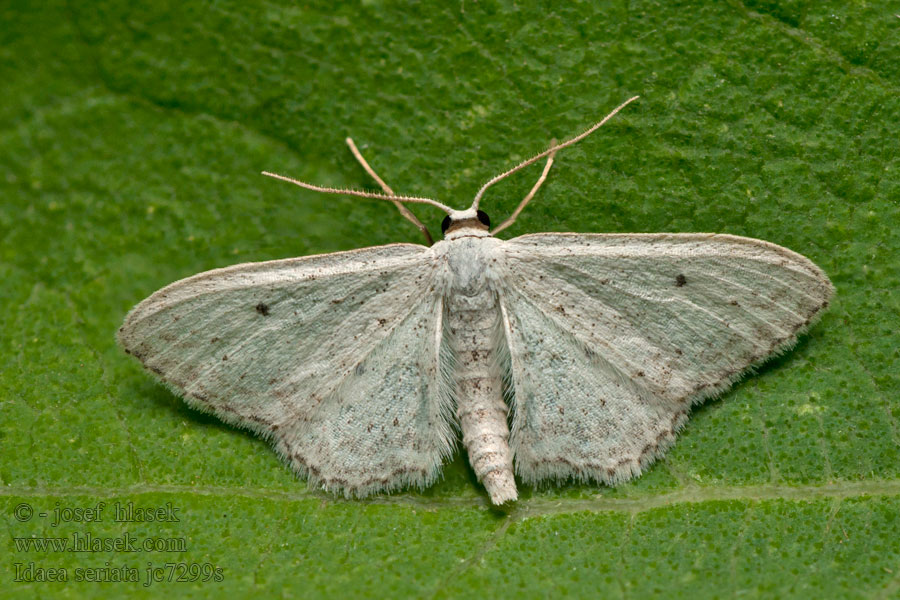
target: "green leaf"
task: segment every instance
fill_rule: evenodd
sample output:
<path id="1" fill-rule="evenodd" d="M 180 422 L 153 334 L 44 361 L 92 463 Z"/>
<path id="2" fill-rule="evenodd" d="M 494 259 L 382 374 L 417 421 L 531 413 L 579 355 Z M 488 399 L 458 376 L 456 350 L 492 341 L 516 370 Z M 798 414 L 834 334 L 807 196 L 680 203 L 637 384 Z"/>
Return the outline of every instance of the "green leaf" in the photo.
<path id="1" fill-rule="evenodd" d="M 0 566 L 5 597 L 260 597 L 496 597 L 501 596 L 891 598 L 900 596 L 900 349 L 900 235 L 900 18 L 896 2 L 570 2 L 344 3 L 55 2 L 2 3 L 0 139 L 0 500 L 8 531 Z M 712 231 L 750 236 L 790 247 L 824 267 L 838 289 L 832 308 L 797 347 L 696 411 L 671 452 L 640 479 L 617 488 L 577 485 L 523 490 L 523 499 L 505 513 L 492 508 L 460 455 L 432 489 L 351 502 L 306 488 L 262 441 L 189 409 L 116 347 L 113 335 L 130 306 L 176 278 L 227 265 L 420 239 L 416 230 L 384 203 L 309 193 L 259 175 L 265 169 L 332 186 L 373 187 L 342 143 L 351 134 L 378 173 L 398 192 L 426 195 L 463 208 L 486 179 L 550 144 L 586 128 L 634 93 L 643 97 L 590 138 L 559 155 L 546 186 L 506 236 L 543 231 L 611 232 Z M 74 536 L 159 544 L 133 553 L 112 546 L 88 552 L 39 551 L 26 540 Z M 539 175 L 537 166 L 490 189 L 482 204 L 496 220 L 509 213 Z M 116 523 L 113 512 L 130 504 L 163 510 L 165 521 Z M 148 564 L 163 579 L 180 575 L 166 564 L 185 564 L 184 580 L 145 584 Z M 127 576 L 134 567 L 141 582 L 77 582 L 76 578 Z M 428 206 L 414 208 L 434 232 L 442 214 Z M 67 570 L 68 582 L 14 581 L 48 576 L 51 568 Z M 55 510 L 83 520 L 53 524 Z"/>

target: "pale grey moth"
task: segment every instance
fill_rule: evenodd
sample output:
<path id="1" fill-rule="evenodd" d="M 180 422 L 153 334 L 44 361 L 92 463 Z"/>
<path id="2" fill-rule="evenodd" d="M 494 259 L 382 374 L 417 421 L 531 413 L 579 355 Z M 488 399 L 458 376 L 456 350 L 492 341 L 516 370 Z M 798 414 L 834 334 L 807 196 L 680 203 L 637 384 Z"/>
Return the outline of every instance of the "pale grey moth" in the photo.
<path id="1" fill-rule="evenodd" d="M 514 473 L 525 483 L 573 479 L 614 485 L 637 476 L 670 447 L 694 404 L 724 391 L 749 368 L 790 347 L 826 308 L 834 288 L 822 270 L 802 255 L 765 241 L 723 234 L 531 234 L 504 241 L 491 235 L 510 225 L 546 177 L 555 153 L 599 128 L 634 97 L 584 133 L 535 156 L 484 184 L 467 210 L 457 211 L 431 199 L 397 195 L 374 173 L 348 138 L 353 153 L 386 193 L 325 188 L 266 173 L 309 189 L 390 200 L 427 235 L 429 246 L 403 243 L 307 257 L 237 265 L 194 275 L 159 290 L 129 312 L 117 336 L 123 347 L 194 407 L 267 438 L 296 472 L 327 490 L 353 497 L 434 483 L 443 462 L 453 453 L 458 430 L 473 470 L 496 505 L 518 499 Z M 492 231 L 479 203 L 488 186 L 547 156 L 542 176 L 509 219 Z M 428 203 L 445 210 L 444 239 L 431 245 L 427 230 L 400 202 Z"/>

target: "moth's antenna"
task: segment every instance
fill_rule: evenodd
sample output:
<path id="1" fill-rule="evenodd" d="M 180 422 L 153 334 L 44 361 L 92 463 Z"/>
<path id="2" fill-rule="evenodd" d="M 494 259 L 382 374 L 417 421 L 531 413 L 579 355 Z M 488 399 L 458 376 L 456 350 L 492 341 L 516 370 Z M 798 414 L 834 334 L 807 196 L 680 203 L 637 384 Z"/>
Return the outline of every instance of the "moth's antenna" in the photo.
<path id="1" fill-rule="evenodd" d="M 366 171 L 381 187 L 388 196 L 397 196 L 394 192 L 373 170 L 361 154 L 351 138 L 347 136 L 346 142 L 354 156 Z M 433 245 L 433 239 L 427 227 L 407 208 L 400 201 L 394 201 L 394 204 L 402 215 L 416 226 L 422 233 L 425 237 L 429 246 Z"/>
<path id="2" fill-rule="evenodd" d="M 551 152 L 539 178 L 526 196 L 519 204 L 512 214 L 491 232 L 492 236 L 512 225 L 525 207 L 534 196 L 546 179 L 554 160 L 556 145 L 556 141 L 554 138 L 551 142 Z"/>
<path id="3" fill-rule="evenodd" d="M 412 196 L 391 196 L 380 193 L 349 189 L 342 189 L 318 186 L 304 182 L 285 176 L 263 171 L 263 175 L 291 183 L 310 190 L 325 193 L 348 195 L 369 198 L 386 200 L 392 202 L 396 201 L 429 204 L 438 208 L 451 215 L 452 209 L 445 205 L 432 199 Z"/>
<path id="4" fill-rule="evenodd" d="M 483 185 L 476 195 L 471 208 L 477 210 L 481 199 L 486 190 L 492 185 L 512 174 L 537 161 L 564 148 L 572 145 L 580 141 L 598 129 L 627 105 L 638 98 L 640 96 L 634 96 L 617 107 L 602 120 L 594 125 L 590 128 L 579 135 L 534 156 L 526 160 L 509 170 L 496 176 Z"/>

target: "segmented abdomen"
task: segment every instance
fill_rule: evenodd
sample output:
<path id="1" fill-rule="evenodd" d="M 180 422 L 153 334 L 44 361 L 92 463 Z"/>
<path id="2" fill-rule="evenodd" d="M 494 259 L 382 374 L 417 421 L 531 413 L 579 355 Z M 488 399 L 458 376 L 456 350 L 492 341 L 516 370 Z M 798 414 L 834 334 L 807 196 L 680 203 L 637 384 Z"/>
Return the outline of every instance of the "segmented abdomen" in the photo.
<path id="1" fill-rule="evenodd" d="M 508 408 L 503 400 L 501 370 L 492 345 L 498 337 L 501 314 L 495 294 L 486 286 L 473 295 L 453 294 L 447 298 L 447 323 L 451 334 L 451 343 L 456 355 L 455 377 L 458 418 L 469 460 L 478 478 L 486 488 L 494 505 L 518 498 L 513 474 L 512 455 L 508 444 L 509 432 L 507 421 Z"/>

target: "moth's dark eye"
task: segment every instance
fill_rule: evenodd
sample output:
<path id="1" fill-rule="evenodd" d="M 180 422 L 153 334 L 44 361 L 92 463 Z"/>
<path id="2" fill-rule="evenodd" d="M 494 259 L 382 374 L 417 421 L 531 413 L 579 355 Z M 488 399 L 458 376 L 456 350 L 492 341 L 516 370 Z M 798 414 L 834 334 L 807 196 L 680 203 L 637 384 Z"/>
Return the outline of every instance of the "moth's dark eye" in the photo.
<path id="1" fill-rule="evenodd" d="M 443 220 L 441 226 L 442 234 L 445 234 L 451 223 L 451 219 L 449 215 L 447 215 Z"/>
<path id="2" fill-rule="evenodd" d="M 487 227 L 490 227 L 490 219 L 488 215 L 484 211 L 478 210 L 477 215 L 478 220 Z"/>

